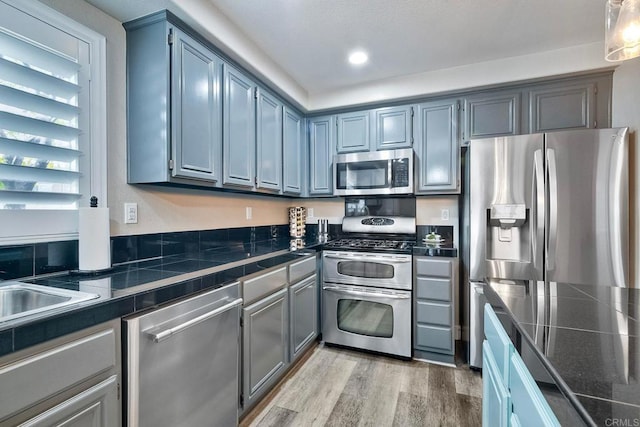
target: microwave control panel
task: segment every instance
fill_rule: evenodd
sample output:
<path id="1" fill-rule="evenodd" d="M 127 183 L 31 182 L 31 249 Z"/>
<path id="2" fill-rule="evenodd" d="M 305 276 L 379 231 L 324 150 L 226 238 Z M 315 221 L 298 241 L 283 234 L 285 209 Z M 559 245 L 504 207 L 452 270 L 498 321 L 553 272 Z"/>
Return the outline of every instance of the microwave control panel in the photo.
<path id="1" fill-rule="evenodd" d="M 400 159 L 392 159 L 392 187 L 405 187 L 409 186 L 409 162 L 407 158 Z"/>

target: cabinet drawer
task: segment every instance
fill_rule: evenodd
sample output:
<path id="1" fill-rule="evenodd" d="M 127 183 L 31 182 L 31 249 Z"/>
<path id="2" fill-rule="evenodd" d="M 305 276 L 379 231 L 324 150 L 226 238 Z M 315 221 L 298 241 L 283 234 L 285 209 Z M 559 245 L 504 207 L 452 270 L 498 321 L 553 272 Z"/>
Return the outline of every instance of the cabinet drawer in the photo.
<path id="1" fill-rule="evenodd" d="M 252 302 L 270 294 L 279 289 L 287 284 L 287 267 L 282 267 L 268 273 L 250 279 L 243 282 L 243 293 L 244 305 L 246 306 Z"/>
<path id="2" fill-rule="evenodd" d="M 451 325 L 451 304 L 447 303 L 438 303 L 421 301 L 417 301 L 416 308 L 416 321 L 420 323 L 427 323 L 450 327 Z"/>
<path id="3" fill-rule="evenodd" d="M 428 276 L 440 277 L 444 277 L 448 278 L 452 277 L 452 262 L 449 260 L 421 258 L 416 259 L 416 269 L 417 275 Z"/>
<path id="4" fill-rule="evenodd" d="M 116 335 L 114 329 L 109 329 L 62 345 L 15 362 L 0 368 L 0 420 L 4 418 L 42 400 L 54 395 L 68 388 L 116 366 Z"/>
<path id="5" fill-rule="evenodd" d="M 538 386 L 526 367 L 520 356 L 515 351 L 511 353 L 509 369 L 509 387 L 513 409 L 513 413 L 518 420 L 526 420 L 526 425 L 545 426 L 561 426 L 549 405 L 543 396 Z"/>
<path id="6" fill-rule="evenodd" d="M 443 301 L 451 301 L 451 280 L 447 279 L 443 279 L 420 277 L 416 277 L 416 292 L 417 298 L 438 300 Z"/>
<path id="7" fill-rule="evenodd" d="M 421 347 L 427 347 L 430 349 L 449 354 L 453 354 L 453 346 L 452 329 L 448 327 L 442 327 L 418 324 L 416 327 L 415 345 Z"/>
<path id="8" fill-rule="evenodd" d="M 486 339 L 493 354 L 498 368 L 505 382 L 508 380 L 508 372 L 509 356 L 512 351 L 513 346 L 507 334 L 501 324 L 494 311 L 489 304 L 485 304 L 484 315 L 484 331 Z"/>
<path id="9" fill-rule="evenodd" d="M 300 261 L 294 263 L 289 266 L 289 282 L 294 283 L 305 277 L 310 275 L 316 271 L 316 256 L 311 256 L 313 257 L 306 258 Z"/>

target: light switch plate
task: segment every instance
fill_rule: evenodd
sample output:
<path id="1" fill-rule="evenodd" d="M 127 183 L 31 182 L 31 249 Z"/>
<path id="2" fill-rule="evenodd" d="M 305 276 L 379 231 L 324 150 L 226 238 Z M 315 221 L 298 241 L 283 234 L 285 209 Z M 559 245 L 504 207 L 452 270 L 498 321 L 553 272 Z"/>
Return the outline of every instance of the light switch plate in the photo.
<path id="1" fill-rule="evenodd" d="M 251 220 L 252 218 L 252 208 L 250 207 L 246 207 L 246 218 L 247 220 Z"/>
<path id="2" fill-rule="evenodd" d="M 137 203 L 125 203 L 124 206 L 124 223 L 127 224 L 134 224 L 138 223 L 138 210 Z"/>

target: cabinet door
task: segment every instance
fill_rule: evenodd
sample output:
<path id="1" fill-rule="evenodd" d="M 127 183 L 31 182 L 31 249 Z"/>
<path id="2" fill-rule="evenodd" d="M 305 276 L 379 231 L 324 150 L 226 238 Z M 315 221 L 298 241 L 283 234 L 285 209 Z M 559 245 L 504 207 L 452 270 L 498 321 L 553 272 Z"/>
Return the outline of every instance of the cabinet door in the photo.
<path id="1" fill-rule="evenodd" d="M 335 121 L 335 116 L 326 116 L 309 119 L 309 194 L 313 196 L 322 195 L 333 195 L 333 158 L 335 151 L 335 135 L 336 130 Z"/>
<path id="2" fill-rule="evenodd" d="M 520 134 L 520 113 L 521 109 L 520 104 L 521 97 L 520 92 L 499 92 L 476 95 L 466 98 L 464 107 L 465 119 L 465 128 L 463 136 L 463 141 L 468 141 L 472 139 L 493 137 Z"/>
<path id="3" fill-rule="evenodd" d="M 534 133 L 565 129 L 595 128 L 596 106 L 595 98 L 596 94 L 596 86 L 593 82 L 580 85 L 574 85 L 558 84 L 529 91 L 529 132 Z"/>
<path id="4" fill-rule="evenodd" d="M 219 181 L 221 174 L 222 109 L 220 91 L 222 61 L 204 46 L 174 27 L 172 31 L 174 35 L 172 50 L 171 112 L 172 116 L 172 154 L 175 161 L 172 172 L 173 176 Z"/>
<path id="5" fill-rule="evenodd" d="M 482 425 L 487 426 L 504 427 L 508 426 L 508 419 L 510 411 L 510 397 L 508 389 L 501 376 L 490 347 L 486 341 L 483 344 L 483 385 L 482 408 Z"/>
<path id="6" fill-rule="evenodd" d="M 256 125 L 257 137 L 256 141 L 257 159 L 257 187 L 260 188 L 280 191 L 282 187 L 281 183 L 282 175 L 282 112 L 283 104 L 272 95 L 261 89 L 257 89 L 257 121 Z"/>
<path id="7" fill-rule="evenodd" d="M 255 179 L 255 158 L 256 136 L 255 109 L 255 84 L 243 74 L 225 63 L 224 68 L 224 95 L 223 122 L 224 126 L 223 143 L 224 164 L 223 162 L 224 177 L 223 184 L 228 184 L 232 186 L 253 187 Z"/>
<path id="8" fill-rule="evenodd" d="M 442 192 L 456 190 L 458 186 L 459 167 L 458 120 L 458 100 L 447 100 L 419 104 L 418 109 L 418 124 L 419 134 L 417 138 L 415 151 L 416 155 L 415 172 L 417 180 L 415 193 Z"/>
<path id="9" fill-rule="evenodd" d="M 20 425 L 27 427 L 71 426 L 76 427 L 109 427 L 121 425 L 120 407 L 117 390 L 118 385 L 117 376 L 115 375 L 102 382 L 80 393 L 45 412 Z"/>
<path id="10" fill-rule="evenodd" d="M 290 328 L 291 334 L 290 345 L 291 361 L 299 356 L 309 343 L 313 341 L 317 335 L 318 326 L 317 322 L 318 302 L 318 293 L 317 276 L 314 275 L 295 284 L 290 287 L 290 317 L 291 315 Z"/>
<path id="11" fill-rule="evenodd" d="M 243 393 L 245 410 L 253 404 L 276 383 L 288 365 L 288 290 L 285 288 L 243 309 Z"/>
<path id="12" fill-rule="evenodd" d="M 370 111 L 358 112 L 337 115 L 337 149 L 338 153 L 344 153 L 362 151 L 369 151 L 370 147 Z"/>
<path id="13" fill-rule="evenodd" d="M 302 184 L 303 168 L 303 156 L 302 117 L 289 108 L 285 106 L 283 116 L 283 189 L 284 193 L 300 195 L 303 190 Z"/>
<path id="14" fill-rule="evenodd" d="M 381 108 L 374 111 L 375 119 L 375 141 L 377 150 L 405 148 L 411 147 L 413 143 L 413 119 L 414 111 L 413 106 L 402 106 L 398 107 Z"/>
<path id="15" fill-rule="evenodd" d="M 540 389 L 528 370 L 520 356 L 515 352 L 511 353 L 509 371 L 509 388 L 513 411 L 513 415 L 518 421 L 520 425 L 525 426 L 559 427 L 560 424 L 552 410 L 540 391 Z"/>

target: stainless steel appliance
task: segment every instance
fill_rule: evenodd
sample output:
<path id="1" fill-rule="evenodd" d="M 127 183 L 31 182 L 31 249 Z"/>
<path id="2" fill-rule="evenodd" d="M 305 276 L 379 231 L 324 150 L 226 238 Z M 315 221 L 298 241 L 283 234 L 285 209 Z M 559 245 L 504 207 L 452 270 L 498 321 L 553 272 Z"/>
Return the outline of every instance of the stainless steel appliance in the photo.
<path id="1" fill-rule="evenodd" d="M 617 129 L 579 130 L 496 138 L 471 141 L 469 151 L 470 164 L 468 180 L 468 217 L 469 237 L 464 244 L 469 252 L 467 289 L 469 304 L 469 353 L 471 366 L 481 367 L 483 283 L 488 277 L 515 280 L 538 280 L 550 282 L 582 284 L 604 284 L 624 287 L 628 285 L 629 246 L 628 237 L 628 128 Z"/>
<path id="2" fill-rule="evenodd" d="M 129 427 L 146 426 L 202 426 L 206 425 L 227 426 L 237 425 L 238 417 L 240 310 L 243 301 L 239 296 L 239 285 L 235 283 L 150 312 L 146 314 L 125 319 L 127 335 L 127 423 Z"/>
<path id="3" fill-rule="evenodd" d="M 386 199 L 347 199 L 345 203 L 346 216 L 343 220 L 343 238 L 328 243 L 323 251 L 323 338 L 326 343 L 341 345 L 411 358 L 412 262 L 411 248 L 415 238 L 415 198 Z M 390 212 L 401 213 L 405 216 L 382 215 Z M 365 212 L 373 215 L 361 216 Z"/>
<path id="4" fill-rule="evenodd" d="M 334 155 L 334 195 L 345 196 L 403 194 L 413 194 L 413 149 L 386 150 L 373 152 L 365 152 Z"/>

